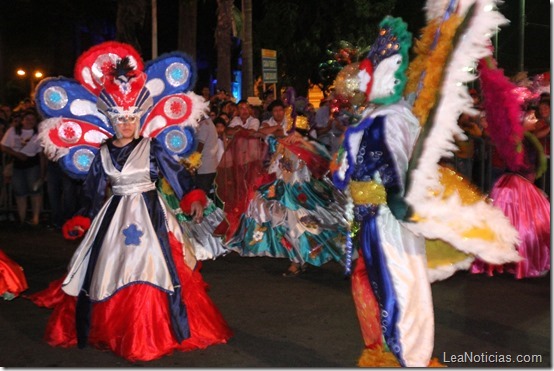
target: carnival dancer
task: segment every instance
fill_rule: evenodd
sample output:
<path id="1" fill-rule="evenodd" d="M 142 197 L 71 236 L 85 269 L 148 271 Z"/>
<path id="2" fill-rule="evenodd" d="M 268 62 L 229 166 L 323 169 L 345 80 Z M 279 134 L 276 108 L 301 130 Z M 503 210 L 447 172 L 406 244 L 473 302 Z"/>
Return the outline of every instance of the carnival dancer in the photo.
<path id="1" fill-rule="evenodd" d="M 527 88 L 518 87 L 504 76 L 503 71 L 496 67 L 496 61 L 491 57 L 482 59 L 479 64 L 480 82 L 483 89 L 485 108 L 489 125 L 491 142 L 496 146 L 498 153 L 503 155 L 503 160 L 508 170 L 494 184 L 490 194 L 494 204 L 502 210 L 519 233 L 520 239 L 517 249 L 523 260 L 502 265 L 489 264 L 479 259 L 475 261 L 471 268 L 471 273 L 485 273 L 491 276 L 495 273 L 511 273 L 518 279 L 544 276 L 550 269 L 550 203 L 546 194 L 534 185 L 534 181 L 544 175 L 546 167 L 546 161 L 541 143 L 533 134 L 537 121 L 535 109 L 529 105 L 524 113 L 522 107 L 527 106 L 537 93 Z"/>
<path id="2" fill-rule="evenodd" d="M 268 171 L 275 179 L 261 185 L 256 191 L 240 221 L 239 227 L 227 244 L 229 248 L 244 256 L 265 256 L 290 259 L 291 263 L 287 271 L 282 274 L 286 277 L 295 277 L 304 272 L 308 264 L 315 266 L 320 266 L 332 260 L 343 263 L 346 226 L 343 207 L 344 201 L 341 193 L 337 191 L 326 176 L 330 159 L 329 155 L 325 148 L 314 141 L 307 140 L 301 133 L 306 134 L 309 127 L 307 117 L 285 113 L 284 103 L 279 100 L 271 104 L 273 118 L 261 129 L 268 134 L 267 141 L 273 152 Z M 281 133 L 280 138 L 272 135 Z M 288 131 L 287 136 L 281 136 Z"/>
<path id="3" fill-rule="evenodd" d="M 370 318 L 366 318 L 358 311 L 366 346 L 380 354 L 384 349 L 379 328 L 383 327 L 383 332 L 388 348 L 403 366 L 427 366 L 432 355 L 434 335 L 434 324 L 431 291 L 426 272 L 425 240 L 407 229 L 402 222 L 408 207 L 402 199 L 409 160 L 420 130 L 419 122 L 411 112 L 411 107 L 401 99 L 406 80 L 405 73 L 408 63 L 408 54 L 412 36 L 407 30 L 407 26 L 401 19 L 388 17 L 381 22 L 380 35 L 373 45 L 367 57 L 360 64 L 360 90 L 364 91 L 370 105 L 357 125 L 347 129 L 343 143 L 342 161 L 333 178 L 338 187 L 349 191 L 354 205 L 354 218 L 359 223 L 358 240 L 360 257 L 352 274 L 352 290 L 357 309 L 370 304 L 372 310 Z M 379 297 L 380 310 L 376 307 L 374 296 L 368 302 L 367 294 Z"/>
<path id="4" fill-rule="evenodd" d="M 545 193 L 533 184 L 529 177 L 534 178 L 535 174 L 542 175 L 535 171 L 536 165 L 528 161 L 527 166 L 515 172 L 509 171 L 502 175 L 495 183 L 489 196 L 494 200 L 494 205 L 502 209 L 519 233 L 520 239 L 517 249 L 522 258 L 519 262 L 500 265 L 489 264 L 477 259 L 471 267 L 471 273 L 484 273 L 492 277 L 495 273 L 509 273 L 514 275 L 516 279 L 543 277 L 550 271 L 550 238 L 551 234 L 550 213 L 550 203 Z M 524 148 L 529 157 L 541 156 L 543 150 L 537 138 L 531 133 L 525 133 Z"/>
<path id="5" fill-rule="evenodd" d="M 267 182 L 272 176 L 268 174 L 264 166 L 264 162 L 268 154 L 268 146 L 263 139 L 264 135 L 258 132 L 260 124 L 258 119 L 250 115 L 249 106 L 245 100 L 238 103 L 239 113 L 229 125 L 224 132 L 230 139 L 216 170 L 215 187 L 216 194 L 224 204 L 223 209 L 226 218 L 214 232 L 219 235 L 224 235 L 226 240 L 230 239 L 239 227 L 240 219 L 242 215 L 246 210 L 258 186 Z"/>
<path id="6" fill-rule="evenodd" d="M 412 40 L 406 25 L 400 18 L 387 17 L 381 22 L 379 34 L 365 59 L 360 62 L 358 77 L 361 89 L 366 95 L 367 105 L 358 121 L 346 131 L 333 176 L 335 184 L 351 197 L 353 211 L 347 214 L 351 220 L 352 240 L 347 242 L 347 252 L 355 245 L 361 253 L 352 274 L 352 291 L 366 348 L 359 361 L 360 366 L 401 366 L 424 367 L 438 363 L 431 359 L 434 343 L 434 318 L 424 239 L 442 239 L 465 253 L 480 255 L 488 261 L 513 261 L 519 259 L 513 245 L 518 236 L 500 210 L 493 208 L 481 197 L 474 197 L 466 203 L 457 188 L 460 181 L 451 173 L 440 170 L 439 160 L 454 149 L 452 139 L 457 129 L 458 105 L 442 117 L 431 116 L 431 122 L 426 125 L 430 108 L 437 107 L 442 115 L 441 104 L 456 102 L 445 100 L 425 102 L 427 116 L 417 115 L 414 107 L 402 99 L 407 80 L 408 52 Z M 451 74 L 444 78 L 432 74 L 435 63 L 428 67 L 424 66 L 413 74 L 417 79 L 426 74 L 435 85 L 432 91 L 427 90 L 432 84 L 424 81 L 424 91 L 435 98 L 459 88 L 458 75 Z M 450 11 L 453 3 L 428 3 L 428 10 L 438 13 L 427 19 L 440 20 L 446 5 Z M 482 26 L 482 18 L 474 17 L 467 7 L 459 7 L 463 17 L 468 12 L 468 23 Z M 485 34 L 479 29 L 459 39 L 472 45 L 474 34 Z M 452 42 L 453 31 L 446 40 L 437 36 L 441 47 Z M 478 15 L 483 16 L 483 4 L 479 3 Z M 431 33 L 442 29 L 436 23 Z M 446 65 L 448 55 L 442 48 Z M 484 24 L 488 31 L 490 22 Z"/>
<path id="7" fill-rule="evenodd" d="M 157 193 L 155 182 L 161 172 L 179 199 L 183 211 L 200 221 L 207 195 L 195 188 L 192 177 L 175 159 L 191 152 L 193 146 L 192 131 L 187 126 L 194 125 L 206 108 L 201 98 L 190 92 L 194 79 L 194 69 L 188 57 L 179 53 L 166 54 L 144 67 L 139 55 L 130 45 L 107 41 L 90 49 L 78 59 L 75 70 L 75 80 L 63 78 L 45 80 L 36 89 L 37 104 L 45 117 L 52 117 L 41 124 L 41 131 L 46 153 L 74 176 L 84 176 L 84 194 L 88 196 L 88 206 L 63 226 L 64 235 L 68 238 L 84 237 L 71 260 L 67 275 L 47 289 L 32 296 L 34 302 L 55 309 L 48 323 L 45 338 L 50 345 L 64 347 L 89 345 L 109 350 L 131 361 L 155 359 L 175 351 L 188 351 L 226 342 L 232 334 L 221 314 L 209 298 L 191 247 L 190 237 L 184 235 L 177 221 Z M 108 186 L 112 195 L 105 201 Z"/>

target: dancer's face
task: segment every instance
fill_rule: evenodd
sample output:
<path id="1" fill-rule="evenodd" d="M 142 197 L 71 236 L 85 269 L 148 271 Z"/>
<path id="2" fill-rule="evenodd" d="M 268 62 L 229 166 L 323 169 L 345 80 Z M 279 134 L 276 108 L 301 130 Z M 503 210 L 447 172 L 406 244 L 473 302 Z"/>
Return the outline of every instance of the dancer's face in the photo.
<path id="1" fill-rule="evenodd" d="M 116 130 L 120 133 L 121 138 L 127 139 L 131 139 L 134 137 L 136 126 L 139 119 L 135 116 L 128 115 L 130 116 L 122 116 L 118 117 L 116 124 Z"/>

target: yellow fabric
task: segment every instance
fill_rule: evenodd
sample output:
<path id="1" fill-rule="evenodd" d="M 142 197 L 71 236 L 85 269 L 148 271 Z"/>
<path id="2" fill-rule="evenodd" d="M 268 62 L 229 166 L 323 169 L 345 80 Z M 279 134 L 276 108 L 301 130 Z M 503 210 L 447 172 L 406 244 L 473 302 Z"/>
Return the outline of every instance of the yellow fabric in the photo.
<path id="1" fill-rule="evenodd" d="M 453 170 L 447 167 L 439 166 L 440 182 L 444 187 L 443 199 L 451 197 L 454 193 L 458 193 L 461 199 L 463 205 L 471 205 L 481 200 L 485 200 L 486 196 L 481 193 L 477 187 L 467 181 L 460 175 Z"/>
<path id="2" fill-rule="evenodd" d="M 471 255 L 463 253 L 456 249 L 446 242 L 438 239 L 433 240 L 425 240 L 426 247 L 426 251 L 428 268 L 433 269 L 459 263 L 469 258 Z"/>
<path id="3" fill-rule="evenodd" d="M 351 181 L 349 185 L 352 199 L 355 205 L 364 205 L 371 204 L 375 205 L 382 204 L 386 204 L 386 191 L 383 185 L 377 183 L 373 181 Z"/>
<path id="4" fill-rule="evenodd" d="M 293 124 L 292 111 L 292 106 L 287 106 L 285 109 L 285 117 L 287 125 L 286 130 L 286 132 L 289 132 L 292 128 Z"/>
<path id="5" fill-rule="evenodd" d="M 447 198 L 451 196 L 456 192 L 459 196 L 463 205 L 470 205 L 482 200 L 486 200 L 486 196 L 482 195 L 477 187 L 467 181 L 460 175 L 450 168 L 443 166 L 439 166 L 440 181 L 444 188 L 443 198 Z M 442 266 L 459 263 L 472 256 L 457 250 L 448 243 L 441 240 L 426 240 L 425 242 L 427 257 L 427 265 L 432 269 Z M 461 233 L 460 238 L 477 239 L 488 241 L 494 241 L 496 238 L 496 233 L 487 226 L 482 227 L 474 227 L 468 228 Z M 419 216 L 413 215 L 411 220 L 415 222 L 422 221 Z"/>
<path id="6" fill-rule="evenodd" d="M 304 116 L 297 116 L 296 118 L 296 122 L 295 124 L 296 128 L 303 130 L 308 130 L 310 126 L 309 125 L 308 118 Z"/>
<path id="7" fill-rule="evenodd" d="M 471 239 L 476 238 L 489 241 L 494 241 L 496 237 L 496 233 L 489 228 L 487 227 L 478 228 L 480 227 L 472 227 L 462 233 L 462 237 Z"/>

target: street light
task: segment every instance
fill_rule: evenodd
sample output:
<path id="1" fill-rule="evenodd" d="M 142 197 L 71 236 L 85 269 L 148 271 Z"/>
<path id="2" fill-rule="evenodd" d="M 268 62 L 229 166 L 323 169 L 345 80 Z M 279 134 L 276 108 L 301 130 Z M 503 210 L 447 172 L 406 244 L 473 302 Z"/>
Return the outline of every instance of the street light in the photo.
<path id="1" fill-rule="evenodd" d="M 35 70 L 35 71 L 32 76 L 29 76 L 30 89 L 30 93 L 29 95 L 32 99 L 33 97 L 34 91 L 36 84 L 36 82 L 43 78 L 44 74 L 39 70 Z M 20 78 L 24 78 L 29 75 L 27 75 L 27 70 L 20 68 L 18 68 L 16 72 L 16 73 Z"/>

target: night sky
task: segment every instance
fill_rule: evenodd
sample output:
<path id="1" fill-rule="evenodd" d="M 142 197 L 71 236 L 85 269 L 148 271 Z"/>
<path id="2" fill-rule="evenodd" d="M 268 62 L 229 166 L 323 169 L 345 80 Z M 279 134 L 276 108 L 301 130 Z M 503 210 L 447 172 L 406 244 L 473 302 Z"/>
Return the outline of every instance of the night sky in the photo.
<path id="1" fill-rule="evenodd" d="M 115 0 L 98 0 L 93 2 L 58 0 L 14 0 L 1 2 L 0 9 L 0 82 L 4 87 L 20 83 L 15 78 L 16 67 L 39 68 L 48 76 L 72 76 L 74 63 L 79 54 L 91 46 L 105 40 L 112 40 L 115 36 L 115 21 L 117 5 Z M 525 52 L 524 59 L 526 69 L 531 74 L 541 73 L 550 68 L 550 3 L 546 0 L 526 0 Z M 214 36 L 216 0 L 198 1 L 199 17 L 197 63 L 199 70 L 199 84 L 213 74 L 216 58 L 213 40 Z M 519 5 L 522 0 L 506 0 L 499 10 L 511 21 L 510 25 L 502 28 L 498 38 L 498 56 L 499 66 L 509 74 L 515 73 L 519 66 Z M 177 0 L 158 0 L 158 54 L 176 50 L 177 8 Z M 394 16 L 400 16 L 408 22 L 411 32 L 415 35 L 424 22 L 422 10 L 423 0 L 400 0 L 397 5 Z M 150 40 L 150 16 L 149 11 L 143 29 L 137 31 L 143 49 L 142 53 L 147 61 L 151 55 Z M 262 10 L 255 8 L 254 22 Z M 262 3 L 254 0 L 254 6 Z"/>

